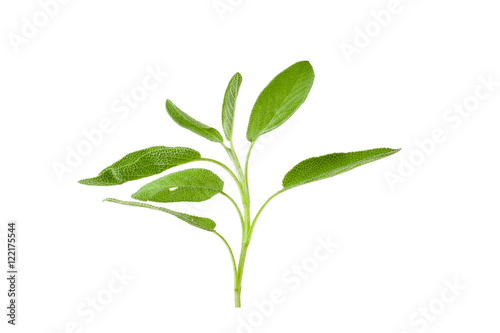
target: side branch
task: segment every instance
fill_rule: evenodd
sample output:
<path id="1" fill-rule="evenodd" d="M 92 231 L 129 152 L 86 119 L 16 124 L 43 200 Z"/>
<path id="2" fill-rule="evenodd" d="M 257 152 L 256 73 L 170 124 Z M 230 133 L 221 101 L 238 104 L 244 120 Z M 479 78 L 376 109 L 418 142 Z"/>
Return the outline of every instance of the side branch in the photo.
<path id="1" fill-rule="evenodd" d="M 254 227 L 259 217 L 263 210 L 272 199 L 278 195 L 287 190 L 285 189 L 281 189 L 275 193 L 270 197 L 269 197 L 259 210 L 254 219 L 251 225 L 250 232 L 250 236 L 252 235 Z"/>

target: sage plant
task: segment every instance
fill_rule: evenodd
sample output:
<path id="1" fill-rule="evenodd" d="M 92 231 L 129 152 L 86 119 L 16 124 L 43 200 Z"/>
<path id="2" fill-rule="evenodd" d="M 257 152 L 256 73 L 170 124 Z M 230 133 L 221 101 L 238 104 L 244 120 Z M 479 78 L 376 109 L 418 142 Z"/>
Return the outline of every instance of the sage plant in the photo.
<path id="1" fill-rule="evenodd" d="M 362 165 L 395 154 L 399 149 L 382 148 L 344 153 L 335 153 L 307 159 L 299 163 L 286 173 L 282 181 L 282 188 L 272 194 L 252 218 L 250 211 L 250 195 L 248 177 L 249 158 L 253 147 L 260 136 L 273 130 L 285 123 L 305 101 L 314 82 L 314 72 L 310 62 L 303 61 L 294 64 L 283 71 L 272 80 L 259 95 L 252 109 L 245 138 L 251 143 L 242 164 L 235 151 L 233 143 L 233 129 L 236 101 L 242 81 L 242 76 L 238 72 L 231 78 L 225 93 L 222 106 L 222 127 L 227 143 L 218 130 L 199 122 L 182 111 L 170 100 L 166 100 L 166 109 L 170 117 L 179 125 L 221 146 L 227 153 L 233 165 L 232 169 L 220 161 L 204 157 L 196 150 L 185 147 L 156 146 L 130 153 L 118 161 L 102 170 L 96 177 L 80 180 L 80 184 L 99 186 L 112 186 L 162 173 L 168 169 L 191 162 L 202 161 L 213 163 L 220 167 L 231 176 L 239 189 L 240 203 L 223 191 L 224 183 L 216 174 L 207 169 L 193 168 L 175 172 L 157 179 L 143 186 L 131 196 L 137 201 L 125 201 L 109 198 L 104 201 L 157 210 L 170 214 L 194 226 L 210 232 L 220 238 L 229 251 L 234 274 L 235 307 L 240 307 L 241 287 L 246 256 L 255 226 L 263 210 L 271 200 L 280 194 L 298 186 L 337 175 Z M 237 212 L 242 227 L 242 238 L 239 260 L 236 260 L 232 249 L 224 237 L 215 230 L 216 224 L 211 218 L 194 216 L 147 203 L 198 202 L 207 200 L 220 193 L 229 200 Z"/>

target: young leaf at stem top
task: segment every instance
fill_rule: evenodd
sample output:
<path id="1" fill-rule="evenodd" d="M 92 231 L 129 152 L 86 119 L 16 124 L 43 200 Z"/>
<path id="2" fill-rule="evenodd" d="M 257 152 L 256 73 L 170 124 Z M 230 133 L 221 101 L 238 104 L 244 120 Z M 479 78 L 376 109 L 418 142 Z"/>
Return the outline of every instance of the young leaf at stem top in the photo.
<path id="1" fill-rule="evenodd" d="M 234 120 L 234 116 L 237 98 L 242 81 L 242 77 L 240 73 L 236 73 L 232 78 L 229 83 L 225 93 L 222 110 L 222 122 L 224 133 L 228 141 L 232 141 L 232 136 Z"/>
<path id="2" fill-rule="evenodd" d="M 345 153 L 335 153 L 307 159 L 299 163 L 290 170 L 284 177 L 282 183 L 284 189 L 288 189 L 297 186 L 331 177 L 350 170 L 360 166 L 391 155 L 399 151 L 401 149 L 379 148 L 377 149 Z"/>
<path id="3" fill-rule="evenodd" d="M 220 133 L 214 128 L 208 126 L 194 119 L 182 111 L 169 100 L 166 100 L 166 107 L 167 111 L 170 116 L 178 125 L 187 129 L 211 141 L 221 143 L 224 141 Z"/>
<path id="4" fill-rule="evenodd" d="M 180 171 L 167 175 L 145 185 L 132 195 L 132 198 L 142 201 L 165 202 L 199 202 L 207 200 L 219 193 L 222 192 L 224 184 L 220 178 L 210 170 L 197 168 L 195 169 L 189 169 Z"/>
<path id="5" fill-rule="evenodd" d="M 81 180 L 78 182 L 85 185 L 104 186 L 119 185 L 129 181 L 138 179 L 158 174 L 168 169 L 182 164 L 201 159 L 199 151 L 184 147 L 175 147 L 156 146 L 133 152 L 127 155 L 118 161 L 102 170 L 97 177 Z"/>
<path id="6" fill-rule="evenodd" d="M 248 140 L 251 142 L 257 141 L 258 137 L 278 127 L 291 117 L 295 112 L 305 101 L 313 84 L 315 75 L 311 64 L 307 61 L 301 61 L 289 67 L 275 77 L 260 94 L 252 110 L 246 135 Z"/>

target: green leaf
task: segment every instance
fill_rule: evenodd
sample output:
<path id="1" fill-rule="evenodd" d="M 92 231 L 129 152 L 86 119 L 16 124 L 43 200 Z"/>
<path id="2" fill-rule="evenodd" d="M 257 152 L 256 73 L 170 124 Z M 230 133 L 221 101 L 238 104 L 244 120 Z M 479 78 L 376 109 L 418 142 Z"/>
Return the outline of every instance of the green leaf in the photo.
<path id="1" fill-rule="evenodd" d="M 222 122 L 224 133 L 228 141 L 232 141 L 232 137 L 234 118 L 236 103 L 239 91 L 242 81 L 242 77 L 238 72 L 232 78 L 229 83 L 225 93 L 222 110 Z"/>
<path id="2" fill-rule="evenodd" d="M 219 193 L 223 190 L 224 183 L 218 176 L 211 171 L 206 169 L 188 169 L 173 173 L 158 179 L 145 185 L 132 195 L 132 198 L 142 201 L 165 202 L 199 202 L 207 200 Z"/>
<path id="3" fill-rule="evenodd" d="M 149 148 L 130 153 L 118 161 L 101 171 L 97 177 L 80 180 L 79 183 L 87 185 L 102 186 L 107 186 L 123 184 L 128 181 L 134 180 L 153 175 L 158 174 L 168 169 L 182 164 L 201 159 L 199 151 L 184 147 L 175 147 L 155 146 Z"/>
<path id="4" fill-rule="evenodd" d="M 401 149 L 379 148 L 370 150 L 346 153 L 335 153 L 307 159 L 299 163 L 288 172 L 283 179 L 282 184 L 285 189 L 287 189 L 315 181 L 331 177 L 350 170 L 357 167 L 391 155 L 399 151 Z"/>
<path id="5" fill-rule="evenodd" d="M 166 108 L 168 113 L 173 120 L 179 125 L 211 141 L 216 142 L 222 143 L 223 139 L 220 133 L 214 128 L 208 126 L 192 118 L 188 115 L 182 111 L 169 100 L 166 100 Z"/>
<path id="6" fill-rule="evenodd" d="M 314 71 L 311 65 L 308 61 L 303 61 L 294 64 L 276 76 L 266 87 L 259 96 L 252 110 L 249 122 L 246 136 L 250 142 L 254 142 L 260 136 L 278 127 L 291 117 L 295 112 L 305 101 L 313 84 L 314 78 Z"/>
<path id="7" fill-rule="evenodd" d="M 196 227 L 209 231 L 214 231 L 216 224 L 213 220 L 203 217 L 199 217 L 191 215 L 170 210 L 165 208 L 139 202 L 129 201 L 123 201 L 112 198 L 107 198 L 102 201 L 107 202 L 112 202 L 124 205 L 140 207 L 147 208 L 164 212 L 172 215 Z"/>

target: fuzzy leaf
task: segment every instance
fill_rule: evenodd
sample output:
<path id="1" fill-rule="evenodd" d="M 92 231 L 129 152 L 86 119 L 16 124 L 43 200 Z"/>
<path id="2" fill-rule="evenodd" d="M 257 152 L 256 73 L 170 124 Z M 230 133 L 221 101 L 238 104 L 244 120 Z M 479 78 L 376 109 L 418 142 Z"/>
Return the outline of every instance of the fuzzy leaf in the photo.
<path id="1" fill-rule="evenodd" d="M 139 202 L 129 201 L 123 201 L 112 198 L 108 198 L 103 200 L 105 202 L 112 202 L 124 205 L 142 207 L 160 211 L 170 214 L 196 227 L 209 231 L 214 231 L 216 224 L 213 220 L 203 217 L 199 217 L 187 214 L 174 211 L 168 209 L 163 207 L 159 207 Z"/>
<path id="2" fill-rule="evenodd" d="M 311 65 L 308 61 L 302 61 L 295 64 L 286 69 L 275 77 L 260 94 L 252 110 L 249 122 L 246 136 L 250 142 L 254 142 L 260 136 L 278 127 L 291 117 L 295 112 L 305 101 L 313 84 L 314 78 L 314 71 Z"/>
<path id="3" fill-rule="evenodd" d="M 166 100 L 166 107 L 167 111 L 170 116 L 178 125 L 187 129 L 211 141 L 216 142 L 222 143 L 223 139 L 220 133 L 214 128 L 208 126 L 192 118 L 188 115 L 182 111 L 169 100 Z"/>
<path id="4" fill-rule="evenodd" d="M 199 202 L 207 200 L 219 193 L 223 190 L 224 183 L 218 176 L 211 171 L 206 169 L 188 169 L 167 175 L 145 185 L 132 195 L 132 198 L 142 201 L 165 202 Z"/>
<path id="5" fill-rule="evenodd" d="M 242 81 L 242 76 L 237 72 L 232 78 L 229 83 L 225 93 L 222 110 L 222 123 L 225 136 L 230 141 L 232 140 L 232 136 L 234 120 L 234 116 L 237 98 Z"/>
<path id="6" fill-rule="evenodd" d="M 299 163 L 288 172 L 283 179 L 282 184 L 285 189 L 287 189 L 315 181 L 331 177 L 368 163 L 392 155 L 401 149 L 379 148 L 370 150 L 346 153 L 335 153 L 307 159 Z"/>
<path id="7" fill-rule="evenodd" d="M 102 186 L 107 186 L 123 184 L 128 181 L 134 180 L 158 174 L 170 168 L 186 163 L 201 159 L 199 151 L 184 147 L 175 147 L 156 146 L 134 152 L 127 155 L 118 161 L 101 171 L 97 177 L 80 180 L 79 183 L 87 185 Z"/>

